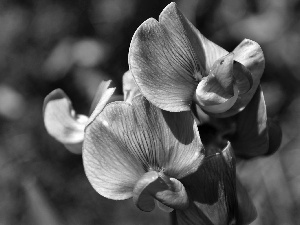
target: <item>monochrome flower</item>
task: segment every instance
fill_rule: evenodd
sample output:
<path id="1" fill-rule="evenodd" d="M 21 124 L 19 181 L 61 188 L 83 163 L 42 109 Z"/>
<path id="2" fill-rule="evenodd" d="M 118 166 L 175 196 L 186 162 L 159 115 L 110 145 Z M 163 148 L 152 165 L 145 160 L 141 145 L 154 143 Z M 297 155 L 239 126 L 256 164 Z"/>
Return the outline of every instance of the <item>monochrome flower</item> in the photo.
<path id="1" fill-rule="evenodd" d="M 82 154 L 82 145 L 84 137 L 84 131 L 85 127 L 89 120 L 88 116 L 76 113 L 68 96 L 60 89 L 56 89 L 46 96 L 43 109 L 44 113 L 44 122 L 46 129 L 50 135 L 60 142 L 64 144 L 67 149 L 71 152 L 77 154 Z M 95 96 L 96 102 L 98 102 L 96 109 L 96 112 L 100 112 L 110 99 L 114 92 L 116 88 L 109 88 L 111 81 L 103 82 L 99 85 L 97 94 Z"/>
<path id="2" fill-rule="evenodd" d="M 162 12 L 159 17 L 159 22 L 152 18 L 145 21 L 136 31 L 132 39 L 129 52 L 129 61 L 130 69 L 141 92 L 148 100 L 158 107 L 168 111 L 174 111 L 174 112 L 190 110 L 192 103 L 197 104 L 206 113 L 220 117 L 225 117 L 233 115 L 244 109 L 251 99 L 255 92 L 259 84 L 264 68 L 264 55 L 259 45 L 255 42 L 247 39 L 242 42 L 230 53 L 207 39 L 189 22 L 177 8 L 175 3 L 170 3 Z"/>

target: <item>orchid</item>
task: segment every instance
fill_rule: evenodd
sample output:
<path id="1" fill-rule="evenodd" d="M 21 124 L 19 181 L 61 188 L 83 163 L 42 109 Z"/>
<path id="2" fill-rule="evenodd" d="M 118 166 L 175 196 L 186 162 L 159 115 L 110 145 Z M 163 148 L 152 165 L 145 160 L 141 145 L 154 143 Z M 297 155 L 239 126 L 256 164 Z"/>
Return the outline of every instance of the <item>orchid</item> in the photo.
<path id="1" fill-rule="evenodd" d="M 71 152 L 77 154 L 82 154 L 82 145 L 84 138 L 84 131 L 85 127 L 89 120 L 88 116 L 76 113 L 68 96 L 60 89 L 56 89 L 46 96 L 43 109 L 44 113 L 44 122 L 46 129 L 50 135 L 60 142 L 64 144 L 67 149 Z M 94 104 L 98 103 L 95 112 L 100 112 L 104 107 L 110 100 L 116 88 L 108 88 L 111 82 L 107 81 L 100 84 L 92 104 L 92 109 Z"/>
<path id="2" fill-rule="evenodd" d="M 224 146 L 214 149 L 208 149 L 202 144 L 195 120 L 190 112 L 168 112 L 157 108 L 140 95 L 133 99 L 132 104 L 125 102 L 115 102 L 108 105 L 87 125 L 83 148 L 83 161 L 86 174 L 91 184 L 98 193 L 107 198 L 115 200 L 124 200 L 132 197 L 133 201 L 138 208 L 144 211 L 153 211 L 156 202 L 163 209 L 169 212 L 175 209 L 177 224 L 227 224 L 231 221 L 238 219 L 238 215 L 247 212 L 238 210 L 238 206 L 236 192 L 234 156 L 229 142 Z M 242 193 L 242 199 L 250 200 Z"/>

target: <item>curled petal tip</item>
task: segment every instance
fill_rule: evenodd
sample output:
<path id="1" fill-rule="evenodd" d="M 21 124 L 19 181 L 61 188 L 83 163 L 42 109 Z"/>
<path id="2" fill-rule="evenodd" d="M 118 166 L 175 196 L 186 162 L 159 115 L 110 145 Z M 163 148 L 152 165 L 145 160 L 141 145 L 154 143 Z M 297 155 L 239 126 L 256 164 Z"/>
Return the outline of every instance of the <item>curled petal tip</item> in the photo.
<path id="1" fill-rule="evenodd" d="M 213 84 L 208 84 L 211 82 L 204 78 L 199 84 L 197 88 L 195 97 L 195 101 L 200 107 L 203 110 L 209 114 L 214 114 L 223 113 L 230 109 L 235 103 L 237 101 L 238 97 L 238 89 L 236 85 L 233 86 L 233 95 L 230 96 L 229 94 L 223 92 L 225 91 L 219 87 L 217 87 Z M 218 90 L 219 92 L 221 94 L 218 94 Z"/>
<path id="2" fill-rule="evenodd" d="M 165 176 L 166 175 L 161 176 L 158 172 L 151 171 L 144 174 L 136 184 L 133 191 L 133 200 L 137 207 L 143 211 L 149 212 L 153 210 L 155 206 L 154 198 L 164 205 L 160 205 L 165 209 L 167 208 L 162 206 L 167 206 L 168 212 L 170 209 L 184 209 L 188 207 L 189 203 L 187 194 L 181 182 L 175 179 L 171 179 Z"/>
<path id="3" fill-rule="evenodd" d="M 84 127 L 87 122 L 88 118 L 84 115 L 78 115 L 73 108 L 70 100 L 66 94 L 60 89 L 56 89 L 48 95 L 45 99 L 43 108 L 44 112 L 44 122 L 46 129 L 50 135 L 65 145 L 67 149 L 74 153 L 80 154 L 81 152 L 82 143 L 84 138 Z"/>
<path id="4" fill-rule="evenodd" d="M 230 53 L 223 57 L 222 57 L 215 62 L 211 70 L 211 74 L 213 74 L 220 85 L 224 90 L 230 94 L 233 94 L 233 60 L 234 54 L 232 53 Z"/>

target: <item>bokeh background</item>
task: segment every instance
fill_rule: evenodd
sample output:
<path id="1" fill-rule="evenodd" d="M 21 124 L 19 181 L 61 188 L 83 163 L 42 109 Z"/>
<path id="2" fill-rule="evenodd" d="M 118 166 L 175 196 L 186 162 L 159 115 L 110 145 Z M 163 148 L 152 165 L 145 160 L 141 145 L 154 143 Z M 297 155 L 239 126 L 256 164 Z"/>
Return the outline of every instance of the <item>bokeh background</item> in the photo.
<path id="1" fill-rule="evenodd" d="M 150 17 L 158 18 L 159 13 L 171 1 L 161 0 L 0 0 L 0 225 L 38 225 L 155 224 L 167 224 L 167 214 L 156 210 L 152 213 L 143 213 L 134 207 L 132 201 L 112 201 L 102 197 L 94 191 L 84 174 L 81 156 L 71 154 L 63 146 L 48 135 L 43 124 L 42 109 L 44 97 L 55 88 L 62 88 L 72 100 L 75 109 L 82 114 L 87 114 L 98 84 L 103 80 L 112 79 L 117 89 L 117 93 L 122 94 L 122 75 L 128 68 L 127 58 L 129 46 L 133 33 L 142 22 Z M 237 168 L 256 205 L 259 215 L 252 225 L 300 225 L 300 51 L 300 1 L 293 0 L 177 0 L 179 8 L 206 37 L 230 51 L 246 37 L 260 43 L 265 55 L 266 67 L 262 81 L 269 116 L 279 121 L 283 131 L 283 140 L 279 151 L 272 156 L 241 162 Z"/>

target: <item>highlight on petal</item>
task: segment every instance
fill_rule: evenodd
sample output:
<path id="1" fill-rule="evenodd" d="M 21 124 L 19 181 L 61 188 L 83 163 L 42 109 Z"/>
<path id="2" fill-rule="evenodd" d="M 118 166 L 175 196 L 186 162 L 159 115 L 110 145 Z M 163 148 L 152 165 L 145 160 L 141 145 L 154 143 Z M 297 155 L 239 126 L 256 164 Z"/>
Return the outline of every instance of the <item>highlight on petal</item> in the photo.
<path id="1" fill-rule="evenodd" d="M 196 91 L 194 99 L 199 106 L 205 111 L 212 114 L 225 112 L 231 108 L 235 103 L 238 97 L 238 87 L 234 83 L 233 56 L 232 52 L 216 61 L 210 72 L 208 76 L 203 78 L 199 84 Z"/>
<path id="2" fill-rule="evenodd" d="M 123 85 L 124 101 L 131 103 L 133 98 L 140 93 L 139 89 L 132 75 L 131 71 L 128 71 L 124 73 L 123 78 Z"/>
<path id="3" fill-rule="evenodd" d="M 192 99 L 197 86 L 197 80 L 201 79 L 201 68 L 196 55 L 187 36 L 187 33 L 182 23 L 184 19 L 183 15 L 176 9 L 175 3 L 171 3 L 164 9 L 159 18 L 159 22 L 152 18 L 145 21 L 136 31 L 131 42 L 129 52 L 129 66 L 135 80 L 140 89 L 141 93 L 152 103 L 162 109 L 175 112 L 182 111 L 189 111 Z"/>
<path id="4" fill-rule="evenodd" d="M 251 86 L 250 90 L 243 94 L 239 95 L 235 105 L 230 109 L 226 112 L 217 116 L 222 117 L 227 117 L 235 114 L 243 110 L 250 101 L 255 93 L 259 85 L 261 77 L 263 73 L 265 65 L 265 61 L 262 49 L 257 43 L 249 39 L 245 39 L 233 50 L 234 56 L 234 60 L 243 65 L 243 72 L 234 72 L 237 74 L 243 74 L 248 77 L 250 74 L 252 79 L 247 78 L 251 82 Z M 236 66 L 237 67 L 238 63 Z"/>
<path id="5" fill-rule="evenodd" d="M 96 118 L 98 114 L 100 114 L 105 106 L 110 102 L 116 88 L 109 88 L 110 84 L 111 84 L 111 80 L 107 81 L 105 81 L 100 83 L 97 94 L 96 95 L 94 99 L 95 102 L 97 99 L 97 104 L 91 115 L 88 120 L 87 124 L 85 125 L 87 126 Z"/>
<path id="6" fill-rule="evenodd" d="M 123 100 L 123 97 L 118 95 L 113 95 L 115 88 L 110 87 L 112 82 L 113 81 L 110 80 L 106 81 L 102 81 L 99 85 L 90 108 L 90 115 L 94 111 L 100 100 L 101 99 L 102 99 L 101 101 L 106 103 L 107 104 L 114 101 L 119 101 Z"/>
<path id="7" fill-rule="evenodd" d="M 195 173 L 181 180 L 183 184 L 188 192 L 190 204 L 186 210 L 177 210 L 176 213 L 178 224 L 182 225 L 195 224 L 228 224 L 236 219 L 237 207 L 236 185 L 235 164 L 235 160 L 231 145 L 228 141 L 227 146 L 220 152 L 205 158 L 202 164 Z"/>
<path id="8" fill-rule="evenodd" d="M 164 175 L 159 173 L 155 171 L 151 171 L 144 174 L 141 178 L 136 184 L 133 191 L 133 200 L 137 207 L 143 211 L 149 212 L 153 210 L 155 206 L 154 198 L 156 199 L 161 203 L 171 208 L 176 209 L 183 209 L 187 208 L 189 203 L 187 194 L 184 187 L 183 187 L 182 183 L 174 178 L 169 178 Z"/>
<path id="9" fill-rule="evenodd" d="M 228 54 L 226 50 L 209 40 L 201 34 L 199 30 L 183 15 L 177 7 L 176 3 L 172 2 L 162 11 L 160 18 L 160 22 L 164 16 L 170 23 L 174 23 L 174 20 L 177 20 L 179 24 L 183 26 L 185 32 L 188 39 L 197 58 L 198 62 L 200 66 L 201 77 L 197 76 L 198 80 L 207 75 L 211 69 L 216 60 Z M 174 16 L 171 14 L 175 14 Z"/>
<path id="10" fill-rule="evenodd" d="M 71 152 L 75 153 L 80 154 L 82 150 L 82 144 L 84 137 L 84 128 L 87 122 L 88 118 L 83 115 L 77 115 L 74 110 L 72 106 L 71 102 L 67 95 L 60 89 L 56 89 L 46 96 L 44 103 L 43 109 L 44 113 L 44 122 L 47 132 L 57 140 L 64 144 Z"/>
<path id="11" fill-rule="evenodd" d="M 140 180 L 144 173 L 151 171 L 162 171 L 167 176 L 179 179 L 197 170 L 203 158 L 203 147 L 198 133 L 196 124 L 190 112 L 184 112 L 176 113 L 164 112 L 150 103 L 143 96 L 139 95 L 133 99 L 132 104 L 124 102 L 117 102 L 111 103 L 104 108 L 86 128 L 86 133 L 84 142 L 83 161 L 86 174 L 90 182 L 97 192 L 103 196 L 108 198 L 117 200 L 132 197 L 132 193 L 136 183 Z"/>

